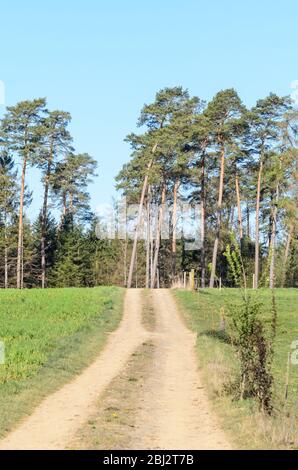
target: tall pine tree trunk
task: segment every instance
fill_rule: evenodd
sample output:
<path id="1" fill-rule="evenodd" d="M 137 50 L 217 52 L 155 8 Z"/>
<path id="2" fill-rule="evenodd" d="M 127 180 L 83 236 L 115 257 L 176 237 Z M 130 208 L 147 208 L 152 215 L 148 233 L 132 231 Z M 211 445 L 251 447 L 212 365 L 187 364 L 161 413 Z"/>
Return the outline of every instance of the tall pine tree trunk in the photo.
<path id="1" fill-rule="evenodd" d="M 151 219 L 150 237 L 150 284 L 151 286 L 151 281 L 153 273 L 153 268 L 154 250 L 154 241 L 153 232 L 152 221 Z"/>
<path id="2" fill-rule="evenodd" d="M 247 200 L 246 207 L 246 234 L 249 239 L 250 237 L 250 213 L 249 204 Z"/>
<path id="3" fill-rule="evenodd" d="M 125 288 L 127 285 L 127 246 L 128 244 L 127 235 L 125 231 L 124 249 L 123 269 L 123 284 Z"/>
<path id="4" fill-rule="evenodd" d="M 20 204 L 19 209 L 19 219 L 18 236 L 17 259 L 17 287 L 18 289 L 22 288 L 23 284 L 23 218 L 24 202 L 25 184 L 25 180 L 27 161 L 28 158 L 24 157 L 23 162 L 21 180 Z"/>
<path id="5" fill-rule="evenodd" d="M 221 154 L 220 173 L 219 190 L 218 194 L 217 213 L 217 225 L 215 238 L 213 250 L 212 263 L 211 273 L 209 287 L 213 289 L 215 279 L 216 269 L 217 257 L 220 234 L 221 229 L 222 207 L 223 192 L 224 182 L 225 158 L 225 152 L 224 145 L 225 144 L 221 143 Z"/>
<path id="6" fill-rule="evenodd" d="M 177 196 L 180 183 L 179 179 L 176 179 L 173 189 L 173 202 L 172 223 L 172 283 L 176 282 L 175 281 L 176 273 L 176 264 L 177 244 L 177 232 L 176 234 L 177 226 Z"/>
<path id="7" fill-rule="evenodd" d="M 144 204 L 144 200 L 148 182 L 149 172 L 153 163 L 153 158 L 152 158 L 149 163 L 147 167 L 147 171 L 144 179 L 140 200 L 139 205 L 138 216 L 135 231 L 132 251 L 129 272 L 127 286 L 129 288 L 131 288 L 133 275 L 136 256 L 138 236 L 139 227 L 141 222 L 143 206 Z M 152 150 L 153 155 L 156 152 L 157 144 L 155 144 Z"/>
<path id="8" fill-rule="evenodd" d="M 67 196 L 65 191 L 63 191 L 62 196 L 62 213 L 61 211 L 60 219 L 58 227 L 58 232 L 61 230 L 64 223 L 67 212 Z"/>
<path id="9" fill-rule="evenodd" d="M 148 179 L 148 172 L 145 176 L 144 180 L 140 199 L 139 206 L 137 221 L 135 231 L 133 244 L 130 265 L 127 286 L 129 288 L 131 288 L 134 269 L 135 265 L 137 250 L 138 235 L 140 223 L 141 223 L 143 207 L 144 205 L 144 200 L 147 187 Z"/>
<path id="10" fill-rule="evenodd" d="M 4 245 L 5 243 L 4 251 L 4 286 L 6 290 L 8 287 L 8 248 L 7 243 L 8 245 L 7 228 L 7 223 L 6 216 L 5 214 L 4 227 Z"/>
<path id="11" fill-rule="evenodd" d="M 148 189 L 147 203 L 146 212 L 146 219 L 147 217 L 146 224 L 146 277 L 145 284 L 146 288 L 150 288 L 150 222 L 151 224 L 150 215 L 150 202 L 151 204 L 150 197 L 150 186 Z"/>
<path id="12" fill-rule="evenodd" d="M 261 184 L 262 179 L 263 163 L 262 159 L 261 159 L 259 168 L 258 177 L 257 187 L 256 204 L 255 228 L 255 264 L 254 283 L 253 288 L 257 289 L 258 288 L 259 276 L 259 224 L 260 206 Z"/>
<path id="13" fill-rule="evenodd" d="M 269 283 L 270 289 L 273 289 L 275 284 L 275 242 L 276 238 L 277 222 L 277 215 L 279 196 L 279 184 L 277 184 L 276 191 L 276 198 L 273 210 L 272 219 L 272 227 L 270 249 L 270 264 L 269 279 Z"/>
<path id="14" fill-rule="evenodd" d="M 22 239 L 21 243 L 22 249 L 21 266 L 21 283 L 20 288 L 23 289 L 24 285 L 24 232 L 22 232 Z"/>
<path id="15" fill-rule="evenodd" d="M 293 227 L 291 226 L 288 231 L 286 244 L 285 249 L 283 264 L 282 283 L 282 285 L 280 286 L 284 287 L 285 285 L 287 270 L 287 265 L 289 253 L 292 237 L 292 233 Z"/>
<path id="16" fill-rule="evenodd" d="M 41 287 L 44 288 L 46 287 L 46 236 L 47 216 L 48 198 L 49 186 L 49 182 L 51 173 L 52 161 L 52 149 L 50 152 L 44 183 L 44 192 L 43 207 L 41 217 L 41 275 Z"/>
<path id="17" fill-rule="evenodd" d="M 201 287 L 205 289 L 206 281 L 206 262 L 205 258 L 206 256 L 205 241 L 206 211 L 206 205 L 205 182 L 205 152 L 203 152 L 201 162 Z"/>
<path id="18" fill-rule="evenodd" d="M 242 241 L 243 237 L 243 226 L 242 222 L 241 203 L 240 193 L 239 184 L 239 180 L 237 172 L 236 171 L 235 182 L 236 192 L 237 204 L 238 222 L 239 234 L 240 242 Z"/>
<path id="19" fill-rule="evenodd" d="M 157 228 L 156 232 L 155 247 L 153 266 L 152 271 L 151 284 L 151 288 L 154 288 L 156 283 L 157 271 L 158 261 L 159 255 L 160 241 L 161 233 L 163 218 L 164 207 L 166 191 L 166 187 L 164 183 L 163 185 L 161 199 L 161 204 L 159 210 Z"/>

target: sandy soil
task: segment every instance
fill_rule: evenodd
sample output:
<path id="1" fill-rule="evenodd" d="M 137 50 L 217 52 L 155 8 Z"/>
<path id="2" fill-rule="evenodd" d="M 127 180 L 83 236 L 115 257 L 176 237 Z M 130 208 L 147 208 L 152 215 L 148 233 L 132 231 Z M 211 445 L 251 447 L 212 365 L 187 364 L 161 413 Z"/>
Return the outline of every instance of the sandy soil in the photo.
<path id="1" fill-rule="evenodd" d="M 96 405 L 101 394 L 122 370 L 134 351 L 145 341 L 150 339 L 154 343 L 152 363 L 138 399 L 138 408 L 135 420 L 135 426 L 131 430 L 130 449 L 229 449 L 230 446 L 210 410 L 209 404 L 198 373 L 195 352 L 195 334 L 188 330 L 179 316 L 174 299 L 168 290 L 156 290 L 151 294 L 156 320 L 154 331 L 146 331 L 142 325 L 141 318 L 142 311 L 141 290 L 132 289 L 126 292 L 123 321 L 117 331 L 111 334 L 104 350 L 95 362 L 73 381 L 43 401 L 31 416 L 22 422 L 17 429 L 0 442 L 0 449 L 67 449 L 78 430 L 86 424 L 88 418 L 96 413 Z"/>
<path id="2" fill-rule="evenodd" d="M 188 330 L 181 319 L 174 300 L 169 291 L 164 289 L 154 290 L 153 305 L 156 313 L 155 352 L 152 372 L 143 391 L 140 413 L 137 419 L 137 428 L 131 444 L 132 449 L 230 449 L 229 444 L 219 427 L 212 413 L 198 373 L 195 352 L 196 335 Z"/>

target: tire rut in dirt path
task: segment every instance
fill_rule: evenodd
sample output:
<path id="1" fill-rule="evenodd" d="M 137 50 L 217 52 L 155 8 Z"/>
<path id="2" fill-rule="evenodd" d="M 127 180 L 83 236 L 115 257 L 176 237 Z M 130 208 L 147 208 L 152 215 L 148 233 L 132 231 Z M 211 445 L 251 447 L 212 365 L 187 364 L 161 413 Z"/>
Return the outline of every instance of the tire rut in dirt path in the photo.
<path id="1" fill-rule="evenodd" d="M 77 430 L 82 426 L 94 411 L 98 397 L 123 368 L 131 355 L 138 347 L 144 341 L 149 337 L 141 324 L 141 314 L 142 306 L 140 290 L 133 289 L 126 292 L 123 318 L 119 328 L 109 336 L 106 346 L 97 359 L 79 376 L 56 392 L 45 399 L 35 410 L 32 415 L 25 419 L 16 430 L 12 432 L 0 442 L 0 449 L 12 449 L 16 450 L 35 449 L 65 449 Z"/>
<path id="2" fill-rule="evenodd" d="M 143 388 L 139 411 L 136 421 L 136 430 L 132 438 L 131 449 L 168 449 L 172 450 L 183 449 L 231 449 L 229 444 L 211 412 L 209 403 L 200 380 L 195 352 L 196 335 L 186 328 L 179 314 L 174 299 L 169 291 L 161 289 L 153 291 L 153 304 L 156 316 L 156 328 L 153 334 L 155 346 L 154 360 L 151 373 Z"/>

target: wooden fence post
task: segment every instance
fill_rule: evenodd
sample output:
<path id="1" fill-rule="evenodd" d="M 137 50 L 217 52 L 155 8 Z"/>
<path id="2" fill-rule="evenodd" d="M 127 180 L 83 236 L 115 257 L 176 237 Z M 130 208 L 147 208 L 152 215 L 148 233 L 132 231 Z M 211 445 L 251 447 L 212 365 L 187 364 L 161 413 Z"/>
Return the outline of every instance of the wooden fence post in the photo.
<path id="1" fill-rule="evenodd" d="M 190 290 L 195 290 L 195 282 L 194 273 L 194 269 L 191 269 L 191 270 L 189 274 L 189 286 Z"/>
<path id="2" fill-rule="evenodd" d="M 286 375 L 285 388 L 284 397 L 285 403 L 288 398 L 289 381 L 290 369 L 290 353 L 288 353 L 287 364 Z"/>

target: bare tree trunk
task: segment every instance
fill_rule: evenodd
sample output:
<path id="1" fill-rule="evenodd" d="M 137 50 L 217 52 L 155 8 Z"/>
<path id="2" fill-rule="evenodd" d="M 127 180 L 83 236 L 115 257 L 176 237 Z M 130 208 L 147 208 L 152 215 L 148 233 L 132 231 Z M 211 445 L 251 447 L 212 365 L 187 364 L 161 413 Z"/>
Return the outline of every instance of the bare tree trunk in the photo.
<path id="1" fill-rule="evenodd" d="M 243 227 L 242 222 L 241 203 L 239 185 L 239 180 L 237 172 L 236 174 L 235 180 L 236 192 L 237 204 L 238 220 L 239 234 L 240 242 L 243 238 Z"/>
<path id="2" fill-rule="evenodd" d="M 291 226 L 288 231 L 287 239 L 285 249 L 283 264 L 282 283 L 282 287 L 284 287 L 286 278 L 287 270 L 287 265 L 289 253 L 292 237 L 292 231 L 293 227 Z"/>
<path id="3" fill-rule="evenodd" d="M 135 288 L 139 287 L 138 286 L 138 250 L 136 249 L 135 265 L 136 266 L 135 273 Z"/>
<path id="4" fill-rule="evenodd" d="M 247 200 L 246 209 L 246 233 L 248 238 L 250 238 L 250 211 L 248 203 L 248 202 Z"/>
<path id="5" fill-rule="evenodd" d="M 21 182 L 20 202 L 19 213 L 18 241 L 17 254 L 17 287 L 19 290 L 22 286 L 23 282 L 22 283 L 23 273 L 22 275 L 23 270 L 22 266 L 23 262 L 23 217 L 24 203 L 25 181 L 26 169 L 27 163 L 27 159 L 24 157 L 22 169 Z"/>
<path id="6" fill-rule="evenodd" d="M 154 252 L 154 248 L 153 231 L 151 226 L 150 233 L 150 284 L 151 286 L 151 281 L 153 273 L 153 264 Z"/>
<path id="7" fill-rule="evenodd" d="M 144 180 L 140 199 L 138 215 L 136 227 L 135 232 L 133 245 L 129 272 L 127 286 L 129 288 L 131 288 L 136 255 L 138 236 L 139 226 L 141 221 L 145 195 L 147 187 L 149 172 L 151 167 L 153 163 L 153 158 L 152 158 L 149 163 L 148 165 L 146 174 Z M 153 155 L 154 154 L 157 147 L 157 144 L 155 144 L 152 150 Z"/>
<path id="8" fill-rule="evenodd" d="M 5 215 L 4 230 L 5 247 L 4 250 L 4 286 L 6 290 L 8 287 L 8 255 L 7 236 L 7 224 L 6 217 Z"/>
<path id="9" fill-rule="evenodd" d="M 205 221 L 206 213 L 206 205 L 205 182 L 205 151 L 202 155 L 201 166 L 201 288 L 205 288 L 206 279 L 205 281 L 206 272 L 206 262 L 205 255 L 206 257 L 205 248 L 205 229 L 206 219 Z"/>
<path id="10" fill-rule="evenodd" d="M 218 199 L 217 210 L 217 227 L 213 250 L 212 265 L 210 280 L 209 287 L 213 289 L 215 279 L 216 269 L 217 255 L 220 235 L 221 227 L 222 208 L 223 190 L 224 181 L 225 159 L 225 152 L 224 145 L 222 142 L 221 147 L 221 163 L 219 187 Z"/>
<path id="11" fill-rule="evenodd" d="M 160 286 L 160 272 L 158 267 L 157 270 L 157 277 L 156 275 L 157 279 L 157 287 L 159 290 Z"/>
<path id="12" fill-rule="evenodd" d="M 22 250 L 21 267 L 21 283 L 20 288 L 23 289 L 24 285 L 24 244 L 23 246 L 24 240 L 23 235 L 24 235 L 22 231 L 22 243 L 21 241 L 22 246 Z"/>
<path id="13" fill-rule="evenodd" d="M 147 187 L 148 177 L 148 173 L 147 173 L 144 179 L 142 191 L 139 206 L 138 216 L 135 230 L 133 246 L 132 250 L 130 266 L 127 285 L 128 288 L 131 288 L 132 283 L 132 279 L 135 265 L 137 249 L 138 234 L 139 228 L 141 221 L 145 195 Z"/>
<path id="14" fill-rule="evenodd" d="M 161 228 L 162 228 L 163 214 L 165 199 L 166 192 L 166 188 L 165 184 L 163 184 L 161 200 L 161 204 L 159 210 L 158 222 L 157 226 L 155 244 L 155 250 L 154 257 L 152 274 L 151 281 L 151 288 L 155 287 L 157 272 L 158 261 L 160 244 Z"/>
<path id="15" fill-rule="evenodd" d="M 124 249 L 123 269 L 124 277 L 124 281 L 123 283 L 125 288 L 127 284 L 127 242 L 127 235 L 125 231 Z"/>
<path id="16" fill-rule="evenodd" d="M 147 217 L 146 238 L 146 279 L 145 284 L 146 288 L 150 288 L 150 221 L 151 223 L 150 216 L 150 186 L 148 189 L 147 205 L 147 209 L 146 213 Z"/>
<path id="17" fill-rule="evenodd" d="M 270 248 L 270 258 L 271 256 L 270 262 L 269 279 L 269 283 L 270 289 L 273 289 L 275 284 L 275 242 L 276 238 L 277 220 L 277 215 L 279 196 L 279 184 L 277 184 L 276 191 L 276 197 L 274 206 L 273 210 L 272 221 L 272 228 Z"/>
<path id="18" fill-rule="evenodd" d="M 259 169 L 257 187 L 256 206 L 255 227 L 255 269 L 254 284 L 253 288 L 257 289 L 258 288 L 259 276 L 259 222 L 260 202 L 261 186 L 262 176 L 263 166 L 263 162 L 261 159 Z"/>
<path id="19" fill-rule="evenodd" d="M 176 282 L 175 281 L 176 271 L 176 258 L 177 244 L 176 239 L 177 235 L 176 231 L 177 227 L 177 195 L 180 183 L 179 179 L 176 179 L 173 189 L 173 202 L 172 223 L 172 283 Z"/>
<path id="20" fill-rule="evenodd" d="M 67 213 L 67 196 L 65 190 L 62 195 L 62 212 L 61 214 L 59 223 L 58 227 L 58 231 L 62 230 L 61 229 Z"/>
<path id="21" fill-rule="evenodd" d="M 270 200 L 270 205 L 271 209 L 269 215 L 268 232 L 268 252 L 271 248 L 271 241 L 273 225 L 273 204 L 274 196 L 273 191 L 271 191 Z"/>
<path id="22" fill-rule="evenodd" d="M 46 241 L 46 236 L 47 214 L 48 201 L 49 183 L 51 173 L 52 161 L 52 149 L 51 149 L 48 162 L 47 168 L 47 172 L 45 176 L 44 191 L 43 207 L 41 217 L 41 272 L 42 270 L 41 277 L 41 287 L 44 288 L 46 287 L 46 245 L 45 247 Z"/>

